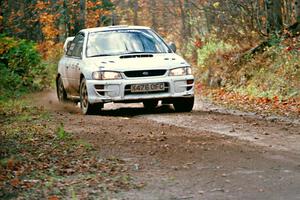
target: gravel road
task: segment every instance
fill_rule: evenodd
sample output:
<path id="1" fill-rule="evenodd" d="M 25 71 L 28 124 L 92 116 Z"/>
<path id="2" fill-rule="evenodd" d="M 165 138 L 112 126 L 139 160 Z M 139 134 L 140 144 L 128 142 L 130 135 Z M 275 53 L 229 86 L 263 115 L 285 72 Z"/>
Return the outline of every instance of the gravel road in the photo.
<path id="1" fill-rule="evenodd" d="M 35 98 L 38 105 L 43 106 L 56 118 L 64 124 L 66 130 L 73 133 L 79 138 L 94 144 L 102 157 L 118 157 L 126 161 L 135 180 L 146 184 L 142 189 L 113 194 L 107 198 L 124 199 L 150 200 L 202 199 L 213 200 L 222 199 L 238 200 L 242 199 L 295 200 L 300 200 L 300 126 L 299 119 L 289 119 L 271 116 L 267 117 L 261 116 L 251 113 L 245 113 L 229 110 L 212 105 L 202 100 L 198 99 L 192 113 L 176 113 L 171 106 L 161 105 L 151 112 L 146 112 L 140 104 L 107 104 L 102 112 L 96 116 L 82 116 L 77 106 L 69 104 L 62 105 L 57 102 L 55 92 L 50 91 L 36 95 Z"/>

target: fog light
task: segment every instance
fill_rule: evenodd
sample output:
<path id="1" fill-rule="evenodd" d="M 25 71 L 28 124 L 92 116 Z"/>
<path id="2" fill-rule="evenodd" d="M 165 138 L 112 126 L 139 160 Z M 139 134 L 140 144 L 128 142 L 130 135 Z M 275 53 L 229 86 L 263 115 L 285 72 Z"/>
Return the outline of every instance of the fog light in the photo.
<path id="1" fill-rule="evenodd" d="M 187 84 L 189 85 L 194 83 L 194 80 L 187 80 Z"/>
<path id="2" fill-rule="evenodd" d="M 106 95 L 105 94 L 105 92 L 100 90 L 104 90 L 104 85 L 95 85 L 95 88 L 98 94 L 102 96 Z M 101 91 L 98 91 L 99 90 Z"/>
<path id="3" fill-rule="evenodd" d="M 194 82 L 193 78 L 192 80 L 187 80 L 187 85 L 192 85 Z M 187 91 L 191 90 L 193 87 L 194 86 L 187 86 Z"/>

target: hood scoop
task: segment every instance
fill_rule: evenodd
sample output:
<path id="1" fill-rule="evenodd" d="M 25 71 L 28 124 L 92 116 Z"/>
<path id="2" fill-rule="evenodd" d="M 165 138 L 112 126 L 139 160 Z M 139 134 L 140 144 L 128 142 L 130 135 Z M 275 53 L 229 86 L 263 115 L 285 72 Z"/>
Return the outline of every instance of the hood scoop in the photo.
<path id="1" fill-rule="evenodd" d="M 120 56 L 120 59 L 135 58 L 140 58 L 153 57 L 153 55 L 151 54 L 136 54 L 134 55 L 124 55 Z"/>

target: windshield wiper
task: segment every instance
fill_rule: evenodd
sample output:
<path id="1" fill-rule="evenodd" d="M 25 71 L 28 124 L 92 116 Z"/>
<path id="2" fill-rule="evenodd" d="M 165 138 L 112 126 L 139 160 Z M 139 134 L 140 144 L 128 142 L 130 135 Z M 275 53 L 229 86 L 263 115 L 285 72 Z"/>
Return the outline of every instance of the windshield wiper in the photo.
<path id="1" fill-rule="evenodd" d="M 115 54 L 99 54 L 90 56 L 88 57 L 97 57 L 110 56 L 115 56 Z"/>
<path id="2" fill-rule="evenodd" d="M 131 52 L 126 52 L 115 54 L 100 54 L 89 56 L 90 57 L 96 57 L 111 56 L 123 55 L 138 54 L 155 54 L 160 52 L 145 52 L 137 51 L 133 51 Z"/>
<path id="3" fill-rule="evenodd" d="M 140 53 L 144 54 L 145 53 L 149 53 L 154 54 L 158 52 L 147 52 L 137 51 L 133 51 L 131 52 L 126 52 L 122 53 L 125 55 L 130 54 L 139 54 Z"/>

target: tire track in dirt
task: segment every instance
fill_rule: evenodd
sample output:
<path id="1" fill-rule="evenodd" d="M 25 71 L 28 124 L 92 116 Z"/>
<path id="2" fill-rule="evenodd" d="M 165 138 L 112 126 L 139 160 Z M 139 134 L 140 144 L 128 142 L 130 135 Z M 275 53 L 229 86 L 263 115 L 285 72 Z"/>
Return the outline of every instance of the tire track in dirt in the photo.
<path id="1" fill-rule="evenodd" d="M 147 184 L 141 189 L 114 194 L 111 198 L 122 199 L 135 199 L 140 200 L 145 199 L 205 199 L 209 200 L 224 199 L 236 200 L 241 199 L 282 199 L 299 200 L 300 168 L 300 158 L 296 146 L 283 144 L 282 150 L 277 149 L 281 144 L 279 134 L 283 135 L 281 140 L 286 139 L 286 133 L 296 137 L 299 130 L 299 124 L 278 120 L 263 120 L 257 116 L 225 113 L 210 106 L 201 105 L 202 101 L 197 103 L 195 109 L 192 113 L 177 113 L 169 106 L 160 106 L 155 111 L 146 113 L 141 104 L 107 104 L 101 114 L 94 116 L 84 116 L 80 114 L 80 109 L 74 104 L 61 104 L 57 102 L 55 93 L 51 91 L 36 95 L 31 99 L 36 99 L 37 104 L 46 108 L 57 121 L 64 123 L 65 130 L 72 133 L 77 137 L 87 141 L 95 146 L 101 156 L 106 157 L 116 157 L 125 160 L 131 173 L 135 180 Z M 268 141 L 259 144 L 263 132 L 266 139 L 276 137 L 279 143 L 271 147 L 268 146 Z M 249 136 L 258 138 L 237 138 L 245 132 Z M 227 137 L 226 132 L 234 135 Z"/>

